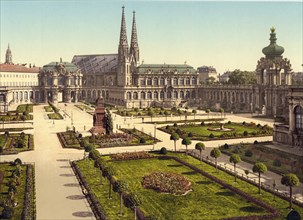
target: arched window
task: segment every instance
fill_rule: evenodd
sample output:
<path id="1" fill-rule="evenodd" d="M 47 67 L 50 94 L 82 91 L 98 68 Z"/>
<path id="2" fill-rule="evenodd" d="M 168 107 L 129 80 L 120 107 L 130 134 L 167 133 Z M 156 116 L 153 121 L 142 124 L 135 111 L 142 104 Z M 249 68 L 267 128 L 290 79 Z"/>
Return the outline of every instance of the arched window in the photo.
<path id="1" fill-rule="evenodd" d="M 174 91 L 174 99 L 178 99 L 178 92 L 176 91 Z"/>
<path id="2" fill-rule="evenodd" d="M 298 130 L 303 130 L 303 107 L 301 106 L 296 106 L 294 110 L 295 118 L 295 128 Z"/>
<path id="3" fill-rule="evenodd" d="M 153 79 L 149 78 L 147 80 L 147 85 L 151 86 L 152 84 L 152 80 Z"/>
<path id="4" fill-rule="evenodd" d="M 196 94 L 195 91 L 192 91 L 192 98 L 196 98 Z"/>
<path id="5" fill-rule="evenodd" d="M 196 78 L 194 76 L 192 79 L 192 85 L 196 85 Z"/>
<path id="6" fill-rule="evenodd" d="M 154 78 L 154 86 L 158 86 L 158 78 Z"/>
<path id="7" fill-rule="evenodd" d="M 140 81 L 140 85 L 143 86 L 147 85 L 146 84 L 146 83 L 145 79 L 141 79 Z"/>
<path id="8" fill-rule="evenodd" d="M 190 78 L 186 78 L 186 85 L 190 85 Z"/>
<path id="9" fill-rule="evenodd" d="M 180 85 L 184 85 L 184 78 L 181 78 L 180 81 Z"/>
<path id="10" fill-rule="evenodd" d="M 131 92 L 127 92 L 127 99 L 130 100 L 131 100 Z"/>
<path id="11" fill-rule="evenodd" d="M 160 99 L 164 99 L 164 91 L 161 91 L 160 94 Z"/>
<path id="12" fill-rule="evenodd" d="M 138 98 L 138 94 L 139 93 L 135 92 L 133 94 L 133 99 L 137 100 Z"/>
<path id="13" fill-rule="evenodd" d="M 160 78 L 160 84 L 162 87 L 165 83 L 165 82 L 164 78 Z"/>
<path id="14" fill-rule="evenodd" d="M 158 99 L 158 92 L 156 90 L 154 93 L 154 99 Z"/>
<path id="15" fill-rule="evenodd" d="M 24 99 L 27 100 L 28 100 L 28 92 L 26 90 L 24 93 Z"/>
<path id="16" fill-rule="evenodd" d="M 141 92 L 141 99 L 145 99 L 145 92 Z"/>
<path id="17" fill-rule="evenodd" d="M 152 94 L 149 90 L 149 92 L 147 92 L 147 99 L 152 99 Z"/>
<path id="18" fill-rule="evenodd" d="M 171 86 L 172 82 L 170 78 L 168 78 L 167 81 L 167 85 L 170 86 Z"/>
<path id="19" fill-rule="evenodd" d="M 186 91 L 186 99 L 189 99 L 190 97 L 190 92 L 188 91 Z"/>
<path id="20" fill-rule="evenodd" d="M 184 92 L 182 91 L 180 91 L 180 98 L 183 99 L 184 99 Z"/>
<path id="21" fill-rule="evenodd" d="M 170 99 L 172 98 L 172 96 L 171 92 L 167 92 L 167 98 Z"/>
<path id="22" fill-rule="evenodd" d="M 174 78 L 173 81 L 173 85 L 178 85 L 178 78 Z"/>

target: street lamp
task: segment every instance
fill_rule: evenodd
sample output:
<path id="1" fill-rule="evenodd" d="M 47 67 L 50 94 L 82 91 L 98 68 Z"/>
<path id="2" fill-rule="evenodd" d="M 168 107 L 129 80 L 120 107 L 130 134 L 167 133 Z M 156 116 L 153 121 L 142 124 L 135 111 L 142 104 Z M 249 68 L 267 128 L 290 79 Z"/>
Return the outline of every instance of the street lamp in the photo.
<path id="1" fill-rule="evenodd" d="M 153 149 L 154 150 L 156 139 L 156 123 L 154 123 L 154 136 Z"/>

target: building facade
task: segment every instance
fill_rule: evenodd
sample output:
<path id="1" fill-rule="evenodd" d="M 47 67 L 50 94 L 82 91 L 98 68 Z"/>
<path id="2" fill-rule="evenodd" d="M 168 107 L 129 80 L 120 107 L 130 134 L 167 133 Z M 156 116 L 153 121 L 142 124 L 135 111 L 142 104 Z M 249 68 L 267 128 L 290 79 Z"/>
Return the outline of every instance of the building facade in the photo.
<path id="1" fill-rule="evenodd" d="M 211 66 L 202 66 L 197 68 L 198 69 L 199 77 L 199 83 L 202 84 L 208 84 L 208 83 L 212 78 L 213 82 L 217 82 L 218 80 L 218 76 L 217 72 L 215 68 Z"/>
<path id="2" fill-rule="evenodd" d="M 189 99 L 196 98 L 196 90 L 198 83 L 198 72 L 192 67 L 185 64 L 139 64 L 140 55 L 137 34 L 135 12 L 133 14 L 132 30 L 130 48 L 128 44 L 125 19 L 124 8 L 123 6 L 122 11 L 121 27 L 118 51 L 117 54 L 81 55 L 74 56 L 72 62 L 81 69 L 83 76 L 83 84 L 80 98 L 90 101 L 94 101 L 99 95 L 103 96 L 107 104 L 122 106 L 129 108 L 136 107 L 161 106 L 165 107 L 186 105 Z"/>
<path id="3" fill-rule="evenodd" d="M 9 105 L 14 104 L 21 103 L 19 104 L 27 103 L 31 103 L 38 102 L 38 93 L 36 87 L 38 84 L 38 78 L 39 68 L 30 65 L 27 68 L 25 64 L 21 65 L 12 63 L 12 53 L 10 47 L 8 46 L 5 57 L 6 59 L 4 64 L 0 64 L 0 112 L 7 112 Z"/>

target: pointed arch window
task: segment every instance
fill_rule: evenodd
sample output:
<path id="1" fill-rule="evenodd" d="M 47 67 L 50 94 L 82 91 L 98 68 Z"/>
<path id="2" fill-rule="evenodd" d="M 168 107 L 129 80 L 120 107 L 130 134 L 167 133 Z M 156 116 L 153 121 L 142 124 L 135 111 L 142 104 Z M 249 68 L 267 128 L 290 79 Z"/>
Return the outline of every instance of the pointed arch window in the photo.
<path id="1" fill-rule="evenodd" d="M 296 106 L 294 110 L 295 118 L 295 128 L 298 130 L 303 130 L 303 107 L 301 106 Z"/>

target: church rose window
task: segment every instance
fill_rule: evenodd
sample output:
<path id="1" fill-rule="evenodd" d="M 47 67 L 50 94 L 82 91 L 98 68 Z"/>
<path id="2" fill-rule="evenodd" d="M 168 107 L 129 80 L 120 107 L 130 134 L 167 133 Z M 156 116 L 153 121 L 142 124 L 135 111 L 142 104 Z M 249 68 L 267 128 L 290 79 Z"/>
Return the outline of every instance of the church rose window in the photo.
<path id="1" fill-rule="evenodd" d="M 301 106 L 296 106 L 294 110 L 295 118 L 295 128 L 299 130 L 303 130 L 303 107 Z"/>

